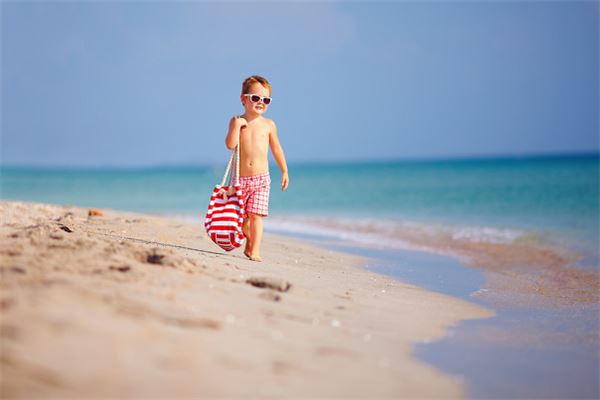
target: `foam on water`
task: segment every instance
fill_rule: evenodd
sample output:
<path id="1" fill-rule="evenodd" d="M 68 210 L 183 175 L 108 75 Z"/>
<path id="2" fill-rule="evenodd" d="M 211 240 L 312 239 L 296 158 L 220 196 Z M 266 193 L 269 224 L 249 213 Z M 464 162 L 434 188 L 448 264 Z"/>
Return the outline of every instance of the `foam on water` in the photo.
<path id="1" fill-rule="evenodd" d="M 386 249 L 423 250 L 440 254 L 455 254 L 444 246 L 440 246 L 440 239 L 462 242 L 460 241 L 483 243 L 504 244 L 508 245 L 527 235 L 526 231 L 514 229 L 474 226 L 456 226 L 420 223 L 412 221 L 405 221 L 389 219 L 383 220 L 365 218 L 355 219 L 340 217 L 331 217 L 299 216 L 291 216 L 269 217 L 265 222 L 265 229 L 274 232 L 293 234 L 302 234 L 349 242 L 356 245 Z"/>
<path id="2" fill-rule="evenodd" d="M 474 242 L 505 243 L 511 243 L 523 235 L 523 233 L 519 231 L 508 229 L 499 229 L 488 227 L 471 227 L 467 228 L 458 228 L 452 235 L 452 240 L 468 240 Z"/>

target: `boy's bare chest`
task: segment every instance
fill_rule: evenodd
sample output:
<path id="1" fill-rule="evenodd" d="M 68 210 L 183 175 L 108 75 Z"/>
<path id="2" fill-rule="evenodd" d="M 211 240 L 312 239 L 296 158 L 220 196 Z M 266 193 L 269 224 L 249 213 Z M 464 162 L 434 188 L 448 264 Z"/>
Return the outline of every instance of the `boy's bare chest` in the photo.
<path id="1" fill-rule="evenodd" d="M 260 126 L 252 127 L 249 126 L 242 130 L 241 134 L 241 138 L 240 138 L 243 143 L 250 144 L 258 145 L 266 143 L 268 144 L 269 132 L 268 127 L 264 126 Z"/>

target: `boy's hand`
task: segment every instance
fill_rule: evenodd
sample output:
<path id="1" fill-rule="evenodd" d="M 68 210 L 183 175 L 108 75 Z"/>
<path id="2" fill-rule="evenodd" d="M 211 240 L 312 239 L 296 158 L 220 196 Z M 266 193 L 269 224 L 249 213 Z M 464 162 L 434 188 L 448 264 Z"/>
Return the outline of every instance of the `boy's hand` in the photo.
<path id="1" fill-rule="evenodd" d="M 240 129 L 247 126 L 248 123 L 247 123 L 246 119 L 240 116 L 234 116 L 232 119 L 233 121 Z"/>
<path id="2" fill-rule="evenodd" d="M 286 172 L 282 174 L 282 178 L 281 183 L 282 191 L 284 191 L 287 189 L 289 182 L 289 177 L 287 172 Z"/>

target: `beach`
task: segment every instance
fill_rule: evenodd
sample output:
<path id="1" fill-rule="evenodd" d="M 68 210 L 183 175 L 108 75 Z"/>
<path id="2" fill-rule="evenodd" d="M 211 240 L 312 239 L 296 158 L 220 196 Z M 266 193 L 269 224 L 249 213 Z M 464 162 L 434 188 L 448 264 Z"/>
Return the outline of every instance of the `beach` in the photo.
<path id="1" fill-rule="evenodd" d="M 460 378 L 443 373 L 413 356 L 414 345 L 442 339 L 451 327 L 465 320 L 488 318 L 495 314 L 491 309 L 365 270 L 365 258 L 328 250 L 294 239 L 266 233 L 263 241 L 262 264 L 245 259 L 240 248 L 228 254 L 209 241 L 202 225 L 160 216 L 102 209 L 100 215 L 90 215 L 88 208 L 12 201 L 1 201 L 2 224 L 0 230 L 2 370 L 1 394 L 3 398 L 134 398 L 150 396 L 161 398 L 191 397 L 310 398 L 352 397 L 357 398 L 463 398 L 466 392 Z"/>

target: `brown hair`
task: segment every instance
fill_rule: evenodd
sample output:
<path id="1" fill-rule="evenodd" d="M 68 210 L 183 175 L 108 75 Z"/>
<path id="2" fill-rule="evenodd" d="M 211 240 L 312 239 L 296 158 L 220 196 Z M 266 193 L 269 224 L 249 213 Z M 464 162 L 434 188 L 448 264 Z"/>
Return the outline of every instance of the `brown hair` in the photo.
<path id="1" fill-rule="evenodd" d="M 242 90 L 241 94 L 246 94 L 250 88 L 253 84 L 258 83 L 262 85 L 264 87 L 269 90 L 269 95 L 271 94 L 272 88 L 271 84 L 269 83 L 267 79 L 258 75 L 254 75 L 245 79 L 242 85 Z"/>

